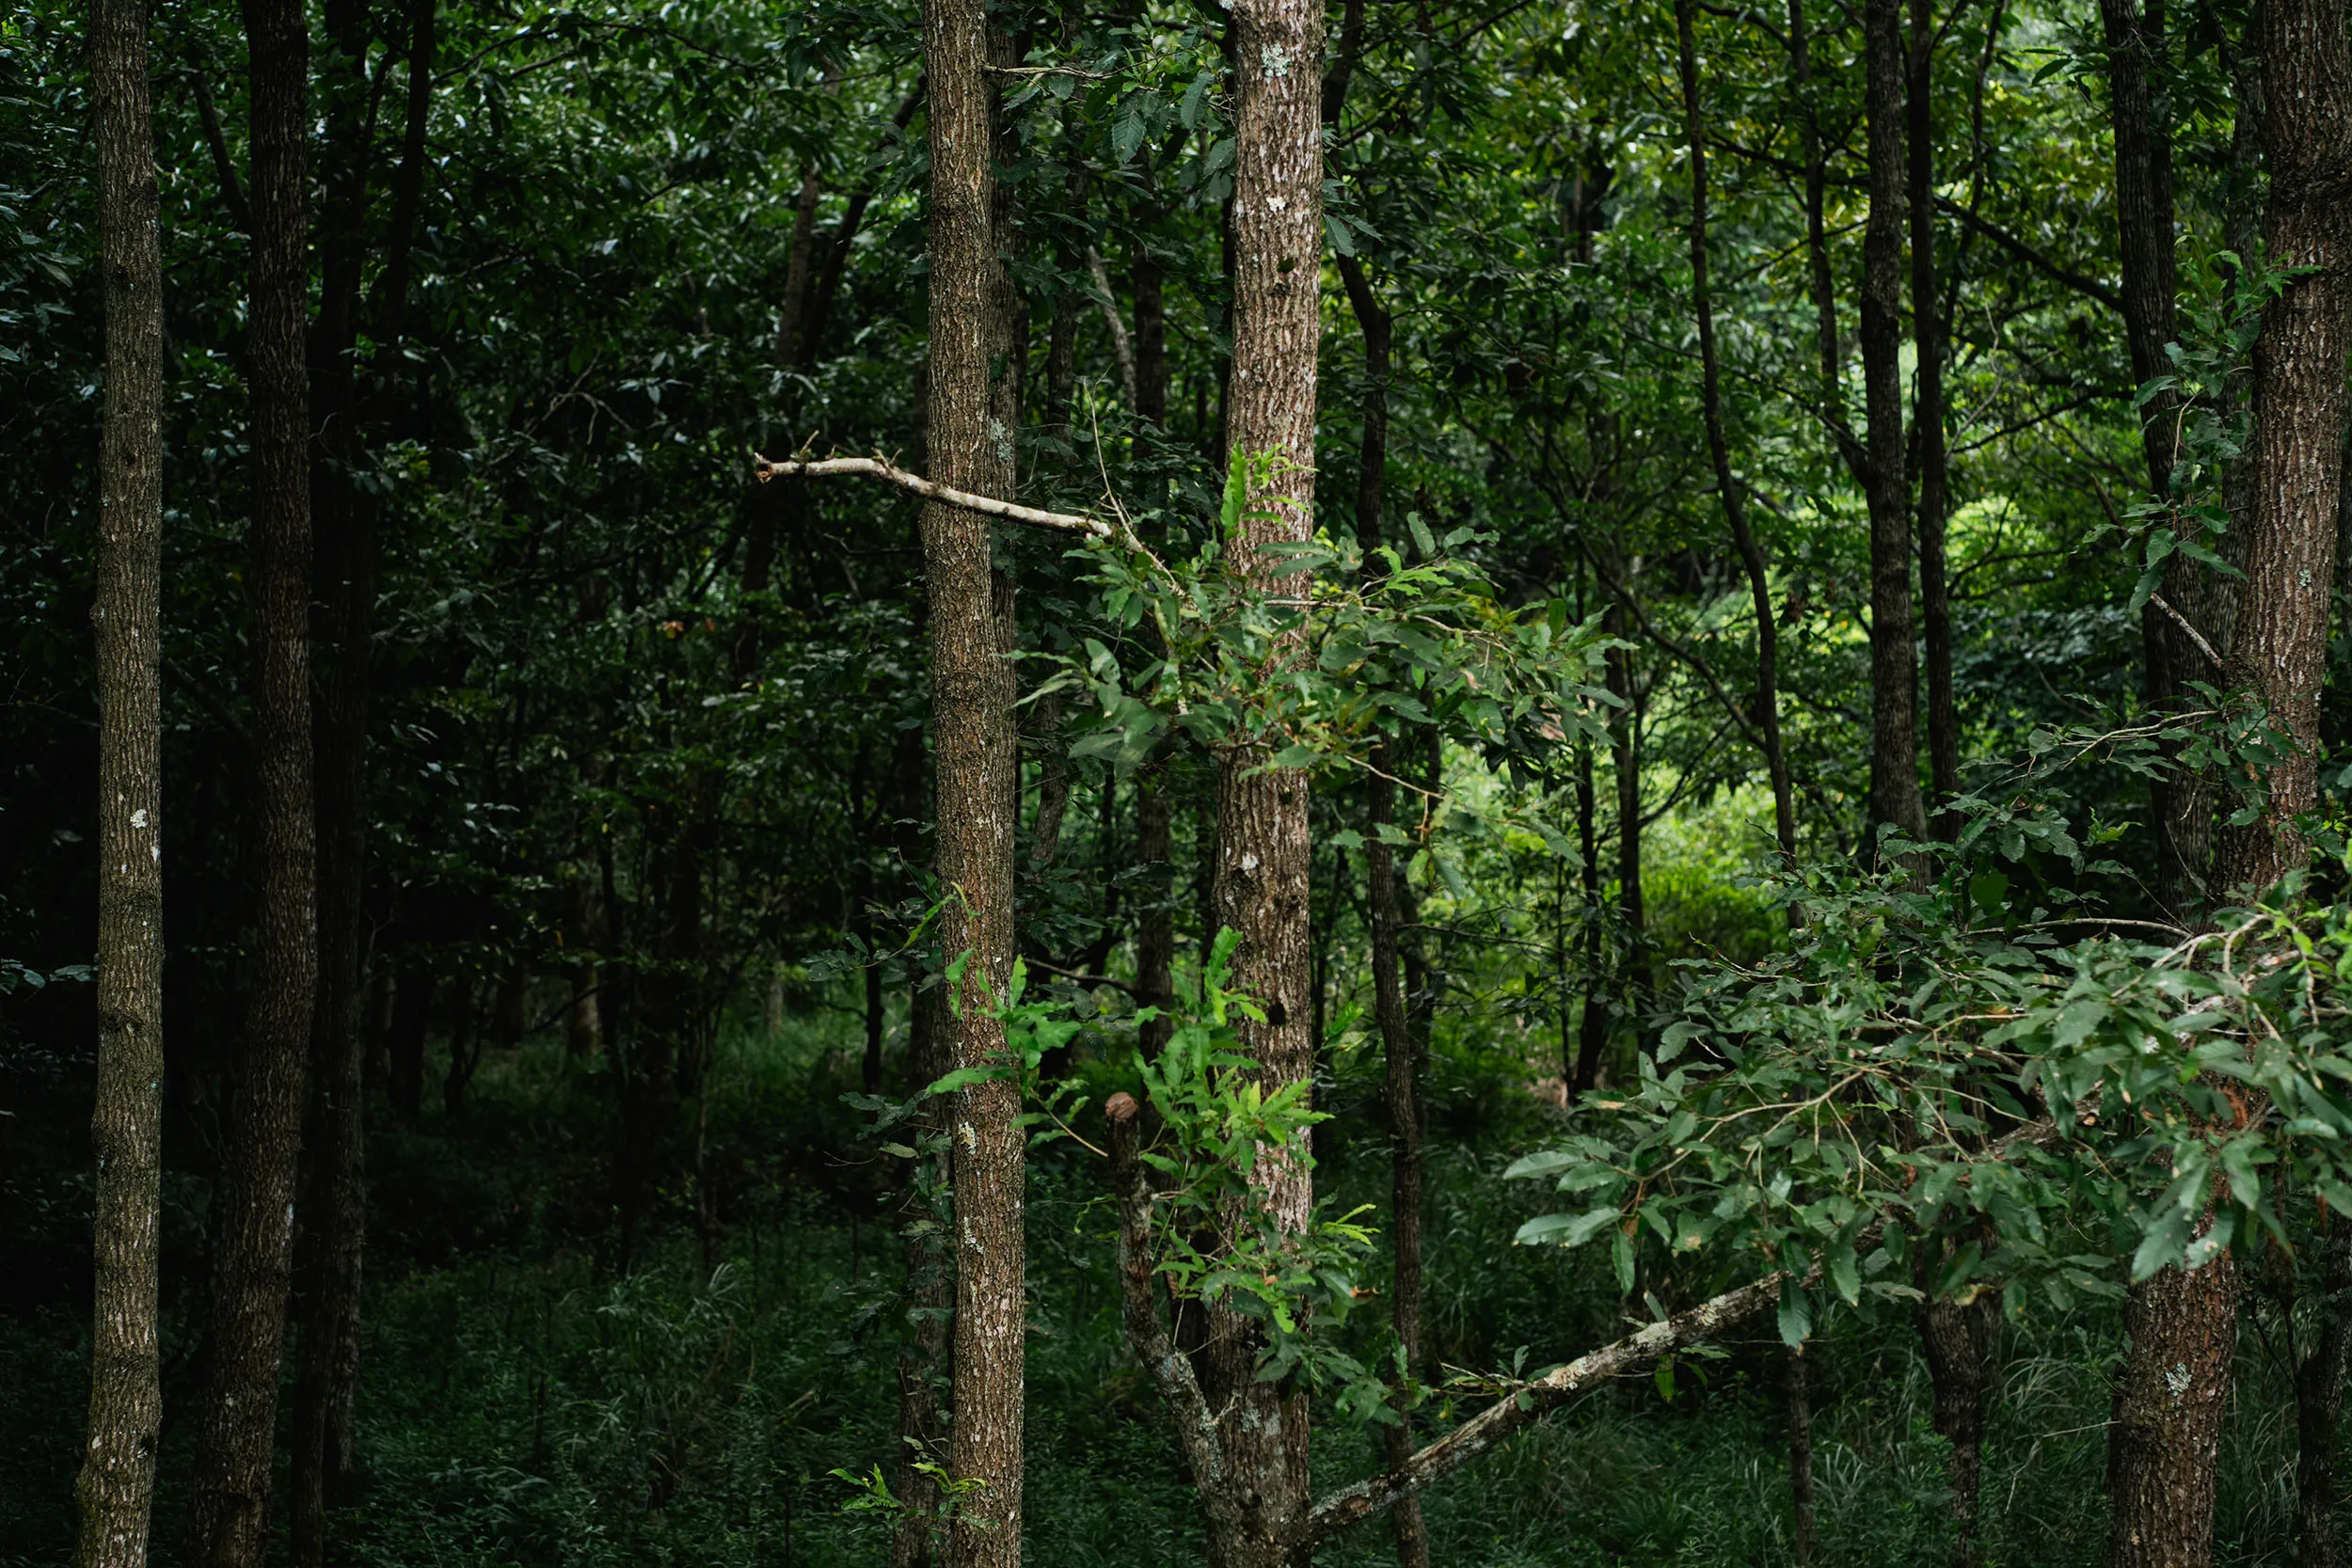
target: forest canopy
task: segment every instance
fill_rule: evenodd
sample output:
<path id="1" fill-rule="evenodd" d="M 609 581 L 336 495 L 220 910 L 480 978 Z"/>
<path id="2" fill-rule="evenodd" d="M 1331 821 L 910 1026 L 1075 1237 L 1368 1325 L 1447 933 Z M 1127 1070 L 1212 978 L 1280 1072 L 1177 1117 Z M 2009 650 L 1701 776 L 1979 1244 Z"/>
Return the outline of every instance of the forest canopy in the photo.
<path id="1" fill-rule="evenodd" d="M 0 13 L 0 1565 L 626 1564 L 1896 1563 L 2332 1564 L 2352 1301 L 2352 712 L 2339 565 L 2351 549 L 2352 58 L 2336 0 L 1786 0 L 834 3 L 8 0 Z"/>

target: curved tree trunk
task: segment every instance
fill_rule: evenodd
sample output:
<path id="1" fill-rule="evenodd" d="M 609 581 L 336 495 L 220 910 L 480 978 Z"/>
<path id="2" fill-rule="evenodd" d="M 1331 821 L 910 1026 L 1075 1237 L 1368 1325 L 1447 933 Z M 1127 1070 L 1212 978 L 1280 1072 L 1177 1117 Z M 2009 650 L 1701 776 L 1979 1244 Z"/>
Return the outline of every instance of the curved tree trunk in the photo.
<path id="1" fill-rule="evenodd" d="M 246 1036 L 215 1208 L 211 1331 L 191 1483 L 189 1558 L 199 1568 L 258 1568 L 263 1553 L 292 1250 L 295 1178 L 316 974 L 309 628 L 310 549 L 308 483 L 309 402 L 306 362 L 308 35 L 297 0 L 247 0 L 244 11 L 251 55 L 253 260 L 247 359 L 252 408 L 253 499 L 248 581 L 254 629 L 253 727 L 258 899 Z"/>
<path id="2" fill-rule="evenodd" d="M 91 20 L 90 66 L 106 353 L 94 623 L 99 708 L 97 1006 L 99 1039 L 92 1143 L 96 1158 L 89 1433 L 75 1488 L 79 1515 L 75 1568 L 145 1568 L 157 1449 L 162 1418 L 157 1316 L 164 1057 L 161 817 L 160 599 L 162 516 L 161 417 L 163 350 L 158 186 L 150 109 L 145 0 L 97 0 Z"/>

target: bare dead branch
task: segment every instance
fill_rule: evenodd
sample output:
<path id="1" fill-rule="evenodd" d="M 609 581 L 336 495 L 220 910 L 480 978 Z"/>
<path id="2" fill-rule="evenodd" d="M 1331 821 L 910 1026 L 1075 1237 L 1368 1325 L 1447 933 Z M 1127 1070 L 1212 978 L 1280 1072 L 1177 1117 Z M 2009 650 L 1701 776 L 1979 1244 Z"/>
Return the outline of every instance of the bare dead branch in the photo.
<path id="1" fill-rule="evenodd" d="M 755 454 L 755 477 L 763 483 L 777 477 L 862 475 L 883 480 L 929 499 L 998 518 L 1057 530 L 1109 538 L 1114 531 L 1108 523 L 1085 515 L 1056 513 L 961 491 L 937 483 L 877 457 L 840 457 L 808 461 L 795 459 L 777 462 Z"/>

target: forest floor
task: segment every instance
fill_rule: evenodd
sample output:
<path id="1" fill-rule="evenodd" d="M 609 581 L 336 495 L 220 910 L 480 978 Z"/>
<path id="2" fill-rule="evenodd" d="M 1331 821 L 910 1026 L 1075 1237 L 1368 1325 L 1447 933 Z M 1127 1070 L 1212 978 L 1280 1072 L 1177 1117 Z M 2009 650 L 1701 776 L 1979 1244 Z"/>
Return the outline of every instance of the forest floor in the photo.
<path id="1" fill-rule="evenodd" d="M 836 1473 L 890 1466 L 902 1312 L 898 1238 L 884 1205 L 890 1166 L 862 1152 L 849 1108 L 852 1020 L 822 1012 L 778 1032 L 735 1031 L 724 1043 L 706 1155 L 728 1217 L 706 1264 L 686 1188 L 647 1258 L 623 1277 L 597 1252 L 594 1208 L 604 1164 L 584 1103 L 602 1085 L 534 1045 L 490 1063 L 465 1114 L 373 1131 L 374 1186 L 360 1437 L 365 1493 L 338 1525 L 342 1560 L 368 1568 L 860 1566 L 886 1560 L 886 1522 L 846 1509 L 859 1493 Z M 1757 1338 L 1576 1404 L 1427 1497 L 1435 1562 L 1452 1565 L 1768 1565 L 1792 1561 L 1779 1346 Z M 1041 1568 L 1199 1563 L 1199 1522 L 1152 1395 L 1120 1347 L 1102 1174 L 1065 1143 L 1033 1167 L 1026 1560 Z M 1565 1360 L 1608 1335 L 1619 1306 L 1600 1258 L 1509 1245 L 1528 1195 L 1498 1175 L 1556 1117 L 1499 1074 L 1493 1055 L 1448 1061 L 1441 1040 L 1431 1129 L 1430 1343 L 1446 1367 L 1492 1371 Z M 1929 1431 L 1927 1377 L 1905 1323 L 1842 1320 L 1810 1353 L 1820 1564 L 1943 1563 L 1943 1443 Z M 2011 1326 L 1985 1472 L 1987 1561 L 2048 1568 L 2096 1562 L 2104 1521 L 2106 1380 L 2121 1341 L 2112 1309 L 2060 1318 L 2045 1306 Z M 85 1324 L 54 1306 L 0 1316 L 0 1568 L 64 1563 L 71 1542 L 71 1474 L 86 1397 Z M 2264 1313 L 2248 1312 L 2219 1504 L 2223 1563 L 2291 1562 L 2293 1412 Z M 1341 1060 L 1320 1156 L 1322 1187 L 1346 1208 L 1385 1197 L 1385 1147 L 1369 1065 Z M 1378 1438 L 1319 1411 L 1314 1468 L 1326 1486 L 1370 1470 Z M 155 1560 L 174 1562 L 187 1423 L 167 1426 Z M 1365 1528 L 1319 1557 L 1328 1568 L 1393 1561 L 1385 1528 Z"/>

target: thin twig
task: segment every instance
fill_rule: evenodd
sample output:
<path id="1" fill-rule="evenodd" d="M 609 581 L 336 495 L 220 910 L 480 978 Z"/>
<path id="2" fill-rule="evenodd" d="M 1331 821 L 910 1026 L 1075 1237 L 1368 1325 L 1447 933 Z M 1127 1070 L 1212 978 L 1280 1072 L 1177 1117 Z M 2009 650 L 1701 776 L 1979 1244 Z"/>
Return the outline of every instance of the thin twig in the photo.
<path id="1" fill-rule="evenodd" d="M 1112 526 L 1094 517 L 1046 511 L 974 494 L 937 483 L 877 457 L 840 457 L 811 461 L 794 459 L 778 462 L 755 454 L 755 477 L 762 483 L 778 477 L 824 477 L 839 475 L 863 475 L 883 480 L 929 499 L 990 516 L 1057 530 L 1110 538 Z"/>

